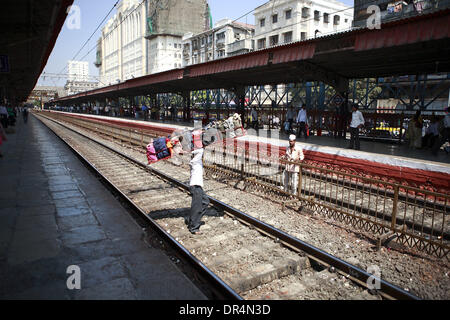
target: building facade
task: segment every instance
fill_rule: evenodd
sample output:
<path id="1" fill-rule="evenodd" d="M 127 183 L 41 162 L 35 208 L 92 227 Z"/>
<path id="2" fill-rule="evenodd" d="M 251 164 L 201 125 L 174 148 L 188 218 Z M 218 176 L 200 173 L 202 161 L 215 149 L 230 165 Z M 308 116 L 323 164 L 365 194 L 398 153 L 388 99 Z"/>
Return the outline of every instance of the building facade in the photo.
<path id="1" fill-rule="evenodd" d="M 334 0 L 315 0 L 311 1 L 305 0 L 272 0 L 255 9 L 254 13 L 256 26 L 254 39 L 255 41 L 255 49 L 262 49 L 273 46 L 314 38 L 349 29 L 352 27 L 353 17 L 353 8 Z"/>
<path id="2" fill-rule="evenodd" d="M 252 38 L 254 31 L 254 26 L 235 22 L 229 19 L 224 19 L 217 22 L 214 28 L 198 34 L 189 33 L 185 34 L 182 40 L 182 56 L 182 67 L 189 65 L 206 62 L 223 58 L 234 55 L 247 53 L 253 49 L 252 42 Z"/>
<path id="3" fill-rule="evenodd" d="M 64 88 L 69 96 L 70 95 L 71 95 L 93 90 L 99 87 L 99 83 L 98 82 L 88 81 L 74 81 L 68 80 Z"/>
<path id="4" fill-rule="evenodd" d="M 89 77 L 89 63 L 85 61 L 68 61 L 67 65 L 68 69 L 68 81 L 88 81 Z"/>
<path id="5" fill-rule="evenodd" d="M 97 58 L 96 65 L 99 69 L 100 79 L 101 86 L 107 86 L 145 75 L 147 74 L 146 66 L 147 56 L 145 33 L 146 31 L 146 7 L 140 0 L 122 0 L 118 6 L 117 13 L 106 24 L 102 30 L 102 35 L 98 42 L 97 49 Z"/>
<path id="6" fill-rule="evenodd" d="M 123 0 L 119 3 L 116 15 L 108 21 L 102 30 L 102 35 L 97 44 L 97 57 L 95 65 L 99 68 L 101 86 L 107 86 L 150 74 L 161 72 L 181 67 L 182 63 L 181 55 L 182 51 L 181 42 L 183 34 L 187 32 L 202 32 L 210 26 L 210 15 L 207 0 L 161 0 L 155 1 Z"/>
<path id="7" fill-rule="evenodd" d="M 182 67 L 183 64 L 182 59 L 182 41 L 183 35 L 189 32 L 194 34 L 203 32 L 211 28 L 211 19 L 209 6 L 207 0 L 182 0 L 162 0 L 158 1 L 150 1 L 149 6 L 149 14 L 147 20 L 147 30 L 148 48 L 149 54 L 148 59 L 149 73 L 152 74 Z"/>

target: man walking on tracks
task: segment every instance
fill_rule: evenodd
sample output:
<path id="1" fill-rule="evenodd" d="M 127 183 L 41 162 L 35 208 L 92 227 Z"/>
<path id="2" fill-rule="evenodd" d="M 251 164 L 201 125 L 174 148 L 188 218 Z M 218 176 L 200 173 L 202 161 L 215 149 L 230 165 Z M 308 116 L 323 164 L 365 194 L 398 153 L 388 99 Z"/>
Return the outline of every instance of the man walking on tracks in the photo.
<path id="1" fill-rule="evenodd" d="M 200 230 L 200 227 L 204 224 L 201 220 L 205 214 L 210 202 L 208 198 L 203 189 L 203 162 L 204 148 L 203 148 L 192 151 L 192 159 L 190 162 L 191 171 L 190 178 L 190 191 L 192 194 L 192 200 L 190 213 L 185 222 L 188 226 L 189 231 L 193 234 L 199 234 Z"/>

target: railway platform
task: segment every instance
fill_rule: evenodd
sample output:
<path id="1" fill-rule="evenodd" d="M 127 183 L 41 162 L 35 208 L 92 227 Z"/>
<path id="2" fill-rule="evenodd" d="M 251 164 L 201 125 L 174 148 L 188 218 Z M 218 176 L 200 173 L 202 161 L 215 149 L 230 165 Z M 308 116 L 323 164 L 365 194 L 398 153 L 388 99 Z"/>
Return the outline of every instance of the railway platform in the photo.
<path id="1" fill-rule="evenodd" d="M 34 117 L 30 117 L 27 125 L 20 119 L 16 125 L 14 134 L 8 134 L 8 141 L 2 145 L 3 157 L 0 162 L 0 299 L 65 300 L 203 300 L 207 298 L 162 250 L 145 243 L 143 235 L 143 230 L 120 203 L 106 188 L 55 135 Z M 81 289 L 69 290 L 67 283 L 77 284 L 75 273 L 69 269 L 70 265 L 79 267 Z"/>

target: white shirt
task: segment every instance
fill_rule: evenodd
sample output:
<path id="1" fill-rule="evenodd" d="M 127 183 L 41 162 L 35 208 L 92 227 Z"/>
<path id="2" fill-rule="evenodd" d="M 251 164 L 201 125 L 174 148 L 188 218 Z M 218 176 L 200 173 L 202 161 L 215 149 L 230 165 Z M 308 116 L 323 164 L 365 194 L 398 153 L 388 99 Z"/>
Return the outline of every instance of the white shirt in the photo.
<path id="1" fill-rule="evenodd" d="M 192 152 L 193 156 L 192 160 L 190 162 L 191 171 L 190 178 L 190 186 L 199 186 L 203 188 L 204 184 L 203 183 L 203 159 L 204 149 L 198 149 Z"/>
<path id="2" fill-rule="evenodd" d="M 363 125 L 365 124 L 365 120 L 361 112 L 357 110 L 358 111 L 353 112 L 352 115 L 352 120 L 350 126 L 352 128 L 357 128 L 361 125 Z"/>
<path id="3" fill-rule="evenodd" d="M 287 148 L 286 153 L 286 157 L 288 161 L 296 162 L 299 161 L 303 161 L 305 157 L 303 151 L 303 149 L 297 145 L 295 145 L 293 150 L 291 150 L 290 146 Z M 286 167 L 286 171 L 299 173 L 301 168 L 297 165 L 291 164 L 287 164 Z"/>
<path id="4" fill-rule="evenodd" d="M 303 122 L 307 123 L 307 114 L 306 110 L 302 109 L 301 109 L 298 114 L 297 121 L 298 123 Z"/>

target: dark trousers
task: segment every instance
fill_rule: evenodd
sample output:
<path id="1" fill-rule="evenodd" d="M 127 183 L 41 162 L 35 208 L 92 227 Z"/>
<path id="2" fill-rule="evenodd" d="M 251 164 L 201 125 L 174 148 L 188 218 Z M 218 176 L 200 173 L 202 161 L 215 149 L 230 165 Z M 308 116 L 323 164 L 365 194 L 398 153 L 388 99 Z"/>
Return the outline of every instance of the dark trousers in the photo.
<path id="1" fill-rule="evenodd" d="M 350 144 L 349 148 L 353 149 L 360 150 L 360 145 L 359 132 L 359 128 L 351 128 L 350 126 L 350 133 L 351 135 Z"/>
<path id="2" fill-rule="evenodd" d="M 192 200 L 190 213 L 186 220 L 190 232 L 195 232 L 199 230 L 201 225 L 201 219 L 205 214 L 208 207 L 210 203 L 209 199 L 203 190 L 201 186 L 191 186 L 190 191 L 192 194 Z"/>
<path id="3" fill-rule="evenodd" d="M 450 138 L 450 128 L 445 128 L 441 134 L 435 141 L 432 147 L 432 153 L 435 155 L 437 155 L 439 151 L 443 144 L 447 142 Z"/>
<path id="4" fill-rule="evenodd" d="M 300 122 L 298 129 L 297 135 L 299 139 L 300 137 L 301 139 L 301 134 L 303 133 L 306 140 L 308 138 L 307 134 L 306 123 L 304 122 Z"/>

